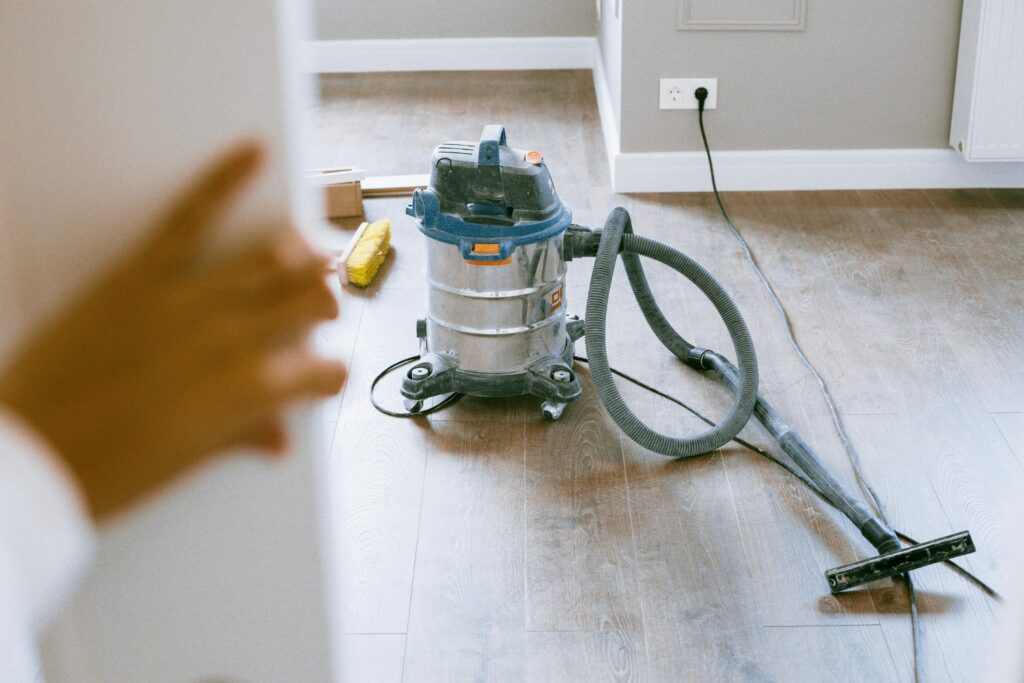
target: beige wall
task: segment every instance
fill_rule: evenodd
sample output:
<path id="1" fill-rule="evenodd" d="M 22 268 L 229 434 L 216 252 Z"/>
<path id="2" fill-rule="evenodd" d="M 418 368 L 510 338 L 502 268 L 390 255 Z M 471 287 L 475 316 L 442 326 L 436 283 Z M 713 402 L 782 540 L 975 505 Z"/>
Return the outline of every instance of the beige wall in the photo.
<path id="1" fill-rule="evenodd" d="M 961 0 L 858 0 L 807 0 L 805 31 L 681 31 L 676 28 L 676 0 L 628 0 L 624 1 L 621 138 L 623 152 L 690 150 L 701 148 L 695 112 L 658 111 L 658 80 L 662 77 L 718 77 L 718 109 L 705 117 L 714 149 L 942 148 L 947 146 L 958 43 Z"/>
<path id="2" fill-rule="evenodd" d="M 383 0 L 359 4 L 345 0 L 316 0 L 318 39 L 401 38 L 597 35 L 623 152 L 694 150 L 701 148 L 695 112 L 658 110 L 658 80 L 663 77 L 707 76 L 719 78 L 718 109 L 708 114 L 709 134 L 715 149 L 800 149 L 945 148 L 948 142 L 962 0 L 858 0 L 806 0 L 806 28 L 801 31 L 683 31 L 676 29 L 677 0 L 602 0 L 602 22 L 596 23 L 596 0 Z M 702 7 L 715 7 L 713 0 L 703 0 Z M 729 0 L 733 11 L 743 1 Z M 614 17 L 617 3 L 622 17 Z"/>
<path id="3" fill-rule="evenodd" d="M 359 2 L 348 0 L 316 0 L 317 39 L 324 40 L 531 36 L 561 36 L 594 35 L 596 16 L 595 0 L 378 0 Z"/>

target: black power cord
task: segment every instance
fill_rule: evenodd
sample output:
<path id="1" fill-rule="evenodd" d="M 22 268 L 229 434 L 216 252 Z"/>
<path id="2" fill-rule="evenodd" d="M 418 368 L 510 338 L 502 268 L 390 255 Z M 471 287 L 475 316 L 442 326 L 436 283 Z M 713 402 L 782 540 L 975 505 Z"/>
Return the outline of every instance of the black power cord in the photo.
<path id="1" fill-rule="evenodd" d="M 834 509 L 838 509 L 817 485 L 802 472 L 767 450 L 738 437 L 731 440 L 754 453 L 764 457 L 779 466 L 798 479 L 816 494 L 827 504 Z M 641 388 L 665 399 L 683 408 L 710 426 L 715 422 L 680 399 L 656 388 L 611 366 L 610 372 Z M 1001 596 L 985 582 L 953 560 L 945 560 L 944 563 L 974 585 L 994 599 L 1001 601 Z M 916 540 L 896 529 L 892 529 L 902 540 L 913 545 L 919 544 Z M 588 358 L 581 356 L 574 356 L 574 360 L 589 364 Z"/>
<path id="2" fill-rule="evenodd" d="M 400 360 L 393 363 L 380 372 L 371 383 L 369 391 L 369 398 L 374 408 L 386 415 L 399 418 L 409 418 L 424 417 L 450 407 L 463 398 L 463 394 L 455 393 L 450 394 L 436 404 L 418 412 L 405 412 L 393 411 L 382 406 L 375 400 L 375 388 L 381 380 L 395 370 L 419 360 L 421 356 L 417 354 Z"/>
<path id="3" fill-rule="evenodd" d="M 871 499 L 881 519 L 888 527 L 892 528 L 879 497 L 864 475 L 860 459 L 849 438 L 830 392 L 823 378 L 807 357 L 797 340 L 790 317 L 771 283 L 760 267 L 747 242 L 730 217 L 719 194 L 709 145 L 704 127 L 703 116 L 708 92 L 705 87 L 695 89 L 694 95 L 698 102 L 698 118 L 700 131 L 708 162 L 714 197 L 722 215 L 764 288 L 779 312 L 785 324 L 790 344 L 804 365 L 816 379 L 823 398 L 829 409 L 834 426 L 853 468 L 858 483 Z M 912 631 L 915 681 L 921 681 L 921 646 L 922 636 L 918 604 L 911 575 L 907 573 L 902 575 L 907 585 Z"/>
<path id="4" fill-rule="evenodd" d="M 396 370 L 419 360 L 419 355 L 404 358 L 391 364 L 378 374 L 371 383 L 370 392 L 371 404 L 380 412 L 391 417 L 408 418 L 422 417 L 449 407 L 462 398 L 462 394 L 450 394 L 437 404 L 417 413 L 393 411 L 382 406 L 375 400 L 375 389 L 379 382 Z M 736 436 L 733 441 L 754 453 L 764 457 L 785 470 L 804 484 L 830 506 L 835 508 L 834 503 L 827 498 L 817 485 L 802 472 L 767 450 Z M 709 425 L 715 424 L 711 419 L 680 399 L 611 366 L 609 372 L 639 387 L 679 406 Z M 975 575 L 952 560 L 945 560 L 947 565 L 987 594 L 996 599 L 1001 600 L 998 593 Z M 918 542 L 895 528 L 895 533 L 908 543 L 917 544 Z M 573 360 L 590 365 L 588 358 L 576 355 Z"/>
<path id="5" fill-rule="evenodd" d="M 808 358 L 797 340 L 791 320 L 779 296 L 758 263 L 747 242 L 730 217 L 719 194 L 711 153 L 704 125 L 703 117 L 708 91 L 702 87 L 693 92 L 698 102 L 698 119 L 701 136 L 708 163 L 713 192 L 718 207 L 733 236 L 740 246 L 761 284 L 773 302 L 785 324 L 789 342 L 803 364 L 816 380 L 823 398 L 827 405 L 834 425 L 853 468 L 858 483 L 871 499 L 882 520 L 892 528 L 879 497 L 864 475 L 860 459 L 846 431 L 832 396 L 822 376 Z M 422 417 L 447 408 L 462 398 L 461 394 L 450 394 L 437 404 L 419 412 L 397 412 L 384 408 L 375 401 L 374 389 L 383 378 L 396 369 L 418 360 L 420 356 L 412 356 L 396 362 L 384 369 L 371 383 L 370 400 L 375 408 L 386 415 L 403 418 Z M 915 682 L 921 680 L 921 644 L 922 636 L 918 603 L 912 579 L 909 574 L 903 574 L 908 590 L 912 631 Z M 818 487 L 805 475 L 766 450 L 736 437 L 734 441 L 778 465 L 800 480 L 828 504 L 833 505 Z M 711 426 L 714 422 L 680 400 L 611 367 L 612 373 L 679 405 Z M 999 594 L 969 571 L 948 559 L 945 563 L 993 598 L 1000 600 Z M 894 529 L 895 533 L 907 543 L 918 544 L 912 538 Z M 575 356 L 576 361 L 588 362 L 585 357 Z"/>

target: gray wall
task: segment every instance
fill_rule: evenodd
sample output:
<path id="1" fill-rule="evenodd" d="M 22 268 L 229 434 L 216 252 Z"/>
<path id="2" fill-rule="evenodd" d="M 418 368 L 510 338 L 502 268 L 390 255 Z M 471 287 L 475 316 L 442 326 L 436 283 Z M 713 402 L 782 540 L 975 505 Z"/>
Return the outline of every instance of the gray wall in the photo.
<path id="1" fill-rule="evenodd" d="M 531 36 L 594 36 L 596 17 L 595 0 L 316 0 L 317 38 L 321 40 Z"/>
<path id="2" fill-rule="evenodd" d="M 658 111 L 658 80 L 662 77 L 719 77 L 718 109 L 705 115 L 712 144 L 715 149 L 945 148 L 948 141 L 959 31 L 961 0 L 857 0 L 807 0 L 806 31 L 680 31 L 676 29 L 676 0 L 628 0 L 624 2 L 621 136 L 622 152 L 692 150 L 701 148 L 695 112 Z"/>

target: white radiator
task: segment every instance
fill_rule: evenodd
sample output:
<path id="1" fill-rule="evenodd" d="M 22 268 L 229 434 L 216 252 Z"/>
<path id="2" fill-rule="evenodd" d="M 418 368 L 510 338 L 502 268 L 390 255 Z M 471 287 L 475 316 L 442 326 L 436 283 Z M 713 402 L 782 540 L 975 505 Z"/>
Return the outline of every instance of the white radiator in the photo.
<path id="1" fill-rule="evenodd" d="M 951 129 L 950 143 L 967 161 L 1024 161 L 1024 0 L 964 0 Z"/>

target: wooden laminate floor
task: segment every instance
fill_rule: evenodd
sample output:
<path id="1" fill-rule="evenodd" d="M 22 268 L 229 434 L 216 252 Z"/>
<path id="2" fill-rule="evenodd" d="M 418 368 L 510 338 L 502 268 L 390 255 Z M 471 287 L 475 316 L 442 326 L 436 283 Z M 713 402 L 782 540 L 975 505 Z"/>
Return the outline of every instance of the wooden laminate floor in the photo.
<path id="1" fill-rule="evenodd" d="M 541 421 L 535 399 L 467 400 L 426 420 L 398 420 L 376 413 L 366 399 L 370 379 L 390 361 L 417 353 L 413 322 L 424 312 L 423 238 L 403 211 L 405 200 L 367 201 L 368 216 L 392 218 L 394 251 L 370 290 L 342 292 L 342 319 L 322 332 L 321 345 L 351 364 L 350 383 L 332 408 L 337 417 L 331 462 L 344 499 L 338 517 L 344 571 L 347 672 L 353 681 L 909 681 L 913 674 L 906 592 L 891 580 L 837 598 L 829 595 L 822 571 L 872 554 L 858 533 L 782 470 L 735 445 L 689 462 L 667 460 L 623 439 L 596 399 L 584 368 L 585 395 L 555 425 Z M 1014 574 L 1006 563 L 1024 447 L 1024 191 L 934 191 L 726 193 L 725 200 L 793 318 L 797 336 L 831 388 L 865 468 L 898 528 L 921 540 L 968 528 L 979 550 L 964 563 L 1000 589 Z M 706 194 L 613 194 L 589 72 L 562 72 L 335 75 L 322 79 L 321 163 L 361 165 L 372 174 L 426 173 L 431 147 L 448 139 L 475 139 L 485 123 L 504 123 L 512 145 L 542 150 L 562 197 L 582 224 L 599 225 L 614 205 L 628 207 L 637 231 L 677 246 L 711 269 L 732 292 L 752 329 L 761 365 L 761 388 L 846 482 L 855 482 L 816 386 L 786 341 L 783 325 Z M 983 681 L 997 608 L 990 599 L 942 566 L 916 572 L 922 614 L 925 681 Z M 670 356 L 645 327 L 620 270 L 613 288 L 609 349 L 613 364 L 720 416 L 728 396 Z M 690 341 L 732 353 L 719 318 L 693 287 L 655 264 L 648 274 L 667 314 Z M 622 391 L 635 410 L 664 431 L 686 432 L 702 426 L 670 403 L 625 385 Z M 582 314 L 589 276 L 589 262 L 570 265 L 569 309 Z M 395 381 L 380 387 L 381 400 L 400 407 Z M 748 426 L 746 437 L 766 445 L 763 431 Z"/>

